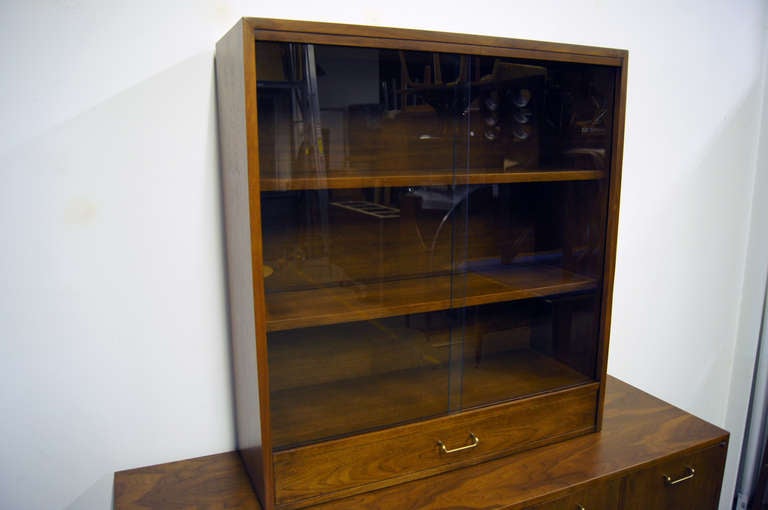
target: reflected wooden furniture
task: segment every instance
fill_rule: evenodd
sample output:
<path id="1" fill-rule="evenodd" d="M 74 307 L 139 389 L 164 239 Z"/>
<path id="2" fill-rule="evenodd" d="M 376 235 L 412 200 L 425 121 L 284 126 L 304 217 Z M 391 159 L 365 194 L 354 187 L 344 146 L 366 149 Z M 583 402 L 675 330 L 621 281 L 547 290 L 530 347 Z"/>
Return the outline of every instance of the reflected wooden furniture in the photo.
<path id="1" fill-rule="evenodd" d="M 251 18 L 241 20 L 216 46 L 216 73 L 239 450 L 262 505 L 268 509 L 302 508 L 369 493 L 599 431 L 604 397 L 619 202 L 627 65 L 627 51 L 454 34 Z"/>
<path id="2" fill-rule="evenodd" d="M 614 378 L 608 377 L 604 422 L 601 432 L 584 436 L 469 467 L 313 507 L 317 510 L 403 509 L 424 510 L 456 509 L 575 510 L 581 505 L 585 510 L 713 510 L 717 508 L 728 441 L 726 432 Z M 237 452 L 223 454 L 118 472 L 115 476 L 114 497 L 116 510 L 141 510 L 177 508 L 214 509 L 261 509 Z"/>

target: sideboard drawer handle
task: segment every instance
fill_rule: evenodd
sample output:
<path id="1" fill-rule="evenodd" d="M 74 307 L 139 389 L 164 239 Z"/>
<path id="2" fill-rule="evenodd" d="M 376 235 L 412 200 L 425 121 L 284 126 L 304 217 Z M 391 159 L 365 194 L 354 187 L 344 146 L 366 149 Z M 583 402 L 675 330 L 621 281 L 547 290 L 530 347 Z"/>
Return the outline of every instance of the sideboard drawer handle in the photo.
<path id="1" fill-rule="evenodd" d="M 471 443 L 463 446 L 451 449 L 446 448 L 445 444 L 441 441 L 436 441 L 442 453 L 447 454 L 454 453 L 470 449 L 477 447 L 480 441 L 478 437 L 470 431 L 469 437 L 470 436 Z"/>
<path id="2" fill-rule="evenodd" d="M 667 486 L 672 486 L 693 478 L 695 474 L 694 468 L 690 467 L 686 467 L 685 474 L 681 477 L 673 480 L 670 476 L 664 475 L 663 477 L 664 481 Z"/>
<path id="3" fill-rule="evenodd" d="M 586 510 L 586 508 L 582 505 L 581 504 L 577 504 L 577 510 Z"/>

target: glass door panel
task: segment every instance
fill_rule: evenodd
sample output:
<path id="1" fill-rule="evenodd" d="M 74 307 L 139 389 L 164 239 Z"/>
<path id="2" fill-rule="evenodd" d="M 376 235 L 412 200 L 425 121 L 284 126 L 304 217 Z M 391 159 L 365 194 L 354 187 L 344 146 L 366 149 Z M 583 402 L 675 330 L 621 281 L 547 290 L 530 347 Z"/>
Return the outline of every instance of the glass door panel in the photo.
<path id="1" fill-rule="evenodd" d="M 451 302 L 455 226 L 454 166 L 457 143 L 463 143 L 459 113 L 437 110 L 455 107 L 451 93 L 434 89 L 434 75 L 427 67 L 433 56 L 429 53 L 300 44 L 257 43 L 257 59 L 262 233 L 273 439 L 278 450 L 442 415 L 449 411 L 452 331 L 457 321 Z"/>
<path id="2" fill-rule="evenodd" d="M 601 66 L 532 62 L 490 57 L 473 57 L 469 62 L 470 104 L 467 110 L 467 160 L 462 211 L 464 232 L 454 232 L 454 306 L 464 318 L 460 336 L 464 353 L 454 366 L 461 366 L 460 398 L 453 397 L 453 410 L 485 405 L 596 381 L 597 373 L 599 323 L 607 207 L 614 79 L 613 72 Z M 474 288 L 478 281 L 497 283 L 503 290 L 493 292 L 497 299 L 476 300 Z M 476 176 L 494 167 L 504 176 L 482 184 Z"/>
<path id="3" fill-rule="evenodd" d="M 256 47 L 263 258 L 273 430 L 277 449 L 313 443 L 594 381 L 597 376 L 598 343 L 615 83 L 614 71 L 600 66 L 388 49 L 259 42 Z"/>
<path id="4" fill-rule="evenodd" d="M 440 415 L 446 413 L 446 393 L 448 374 L 446 329 L 437 325 L 448 320 L 445 312 L 425 313 L 280 331 L 269 333 L 269 362 L 276 367 L 270 372 L 271 412 L 274 446 L 280 449 L 382 428 Z"/>
<path id="5" fill-rule="evenodd" d="M 464 118 L 467 86 L 434 81 L 458 73 L 463 57 L 447 55 L 441 57 L 443 72 L 434 72 L 431 65 L 436 54 L 422 52 L 337 46 L 260 42 L 256 44 L 258 89 L 260 173 L 262 190 L 317 189 L 381 186 L 413 187 L 427 185 L 450 186 L 454 184 L 454 167 L 457 161 L 463 166 L 466 155 Z"/>

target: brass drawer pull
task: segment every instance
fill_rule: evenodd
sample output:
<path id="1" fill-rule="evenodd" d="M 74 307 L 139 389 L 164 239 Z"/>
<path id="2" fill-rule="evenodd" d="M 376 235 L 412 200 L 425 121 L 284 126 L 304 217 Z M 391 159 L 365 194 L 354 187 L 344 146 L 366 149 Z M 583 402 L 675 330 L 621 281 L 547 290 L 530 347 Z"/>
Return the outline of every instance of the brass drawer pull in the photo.
<path id="1" fill-rule="evenodd" d="M 577 504 L 577 510 L 586 510 L 586 509 L 583 505 L 579 504 Z"/>
<path id="2" fill-rule="evenodd" d="M 470 449 L 477 447 L 480 441 L 478 437 L 470 431 L 469 437 L 470 435 L 471 443 L 463 446 L 451 449 L 446 448 L 445 444 L 441 441 L 436 441 L 439 447 L 441 452 L 445 454 L 449 454 L 458 452 Z"/>
<path id="3" fill-rule="evenodd" d="M 695 474 L 694 468 L 690 467 L 686 467 L 685 474 L 681 477 L 677 479 L 673 480 L 670 476 L 664 475 L 663 477 L 664 481 L 667 486 L 672 486 L 693 478 Z"/>

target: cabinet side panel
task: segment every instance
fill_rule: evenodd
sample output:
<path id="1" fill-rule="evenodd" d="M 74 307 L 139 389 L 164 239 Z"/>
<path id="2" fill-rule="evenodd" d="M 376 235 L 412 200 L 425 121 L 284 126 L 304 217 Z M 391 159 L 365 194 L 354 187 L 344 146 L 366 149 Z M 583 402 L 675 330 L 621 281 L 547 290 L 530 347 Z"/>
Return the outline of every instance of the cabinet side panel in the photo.
<path id="1" fill-rule="evenodd" d="M 249 175 L 246 82 L 247 64 L 244 32 L 248 29 L 241 20 L 216 46 L 216 78 L 221 171 L 225 221 L 230 325 L 232 346 L 238 447 L 252 482 L 263 504 L 269 507 L 272 501 L 270 487 L 264 478 L 271 478 L 271 462 L 265 458 L 263 447 L 264 430 L 261 423 L 257 345 L 257 330 L 253 286 L 252 248 L 250 218 Z"/>
<path id="2" fill-rule="evenodd" d="M 619 213 L 620 193 L 623 153 L 623 144 L 626 107 L 628 53 L 624 52 L 621 66 L 617 69 L 618 77 L 616 81 L 613 134 L 611 164 L 609 198 L 607 217 L 602 307 L 601 314 L 599 354 L 598 358 L 601 387 L 598 397 L 597 429 L 601 430 L 606 388 L 608 355 L 612 308 L 612 298 L 616 256 Z"/>

